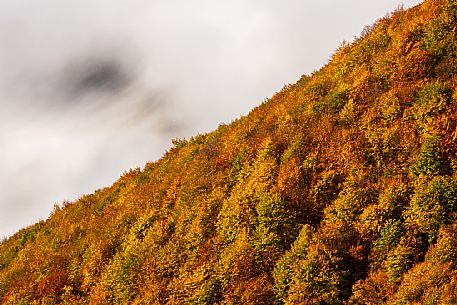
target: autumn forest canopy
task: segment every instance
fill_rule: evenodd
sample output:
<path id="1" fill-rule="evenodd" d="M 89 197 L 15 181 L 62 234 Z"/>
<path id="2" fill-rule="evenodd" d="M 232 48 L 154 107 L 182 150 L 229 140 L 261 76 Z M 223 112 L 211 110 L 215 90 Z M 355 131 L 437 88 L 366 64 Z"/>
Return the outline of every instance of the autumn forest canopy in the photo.
<path id="1" fill-rule="evenodd" d="M 426 0 L 420 5 L 408 10 L 399 9 L 368 27 L 352 43 L 343 43 L 324 67 L 284 88 L 245 116 L 210 133 L 173 141 L 173 147 L 158 161 L 124 173 L 112 186 L 55 207 L 49 218 L 20 231 L 0 243 L 0 304 L 366 304 L 457 304 L 457 0 Z"/>

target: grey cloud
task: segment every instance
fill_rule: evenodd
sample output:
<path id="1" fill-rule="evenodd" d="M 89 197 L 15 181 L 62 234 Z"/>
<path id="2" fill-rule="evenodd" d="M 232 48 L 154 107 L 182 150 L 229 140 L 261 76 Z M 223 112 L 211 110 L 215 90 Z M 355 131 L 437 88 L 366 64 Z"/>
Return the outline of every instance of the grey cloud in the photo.
<path id="1" fill-rule="evenodd" d="M 106 92 L 117 92 L 123 89 L 131 83 L 131 77 L 122 65 L 119 60 L 110 58 L 96 58 L 94 59 L 90 59 L 86 62 L 72 64 L 68 70 L 64 75 L 64 78 L 67 78 L 67 83 L 62 85 L 68 92 L 70 98 L 74 96 L 80 96 L 85 94 L 99 91 Z"/>
<path id="2" fill-rule="evenodd" d="M 53 204 L 75 199 L 81 195 L 110 184 L 126 169 L 143 165 L 161 155 L 173 136 L 181 132 L 185 126 L 183 120 L 174 116 L 172 112 L 176 101 L 172 91 L 176 89 L 171 82 L 156 82 L 145 79 L 144 74 L 149 49 L 131 41 L 128 27 L 116 24 L 130 17 L 128 11 L 121 19 L 110 4 L 97 1 L 96 8 L 106 4 L 106 11 L 72 24 L 68 22 L 76 15 L 85 16 L 92 7 L 92 2 L 83 1 L 73 10 L 51 0 L 38 2 L 18 0 L 24 5 L 10 0 L 0 3 L 0 39 L 0 144 L 0 184 L 4 190 L 0 196 L 0 235 L 8 235 L 23 226 L 48 216 Z M 59 18 L 62 23 L 57 26 L 53 22 Z M 108 29 L 104 22 L 112 27 Z M 36 14 L 41 10 L 42 16 Z"/>

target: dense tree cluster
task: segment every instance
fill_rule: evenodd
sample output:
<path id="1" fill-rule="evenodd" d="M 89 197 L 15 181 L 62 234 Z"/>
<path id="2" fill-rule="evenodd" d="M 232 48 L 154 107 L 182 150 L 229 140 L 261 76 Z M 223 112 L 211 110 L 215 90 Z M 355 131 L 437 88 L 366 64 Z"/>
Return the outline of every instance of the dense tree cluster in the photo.
<path id="1" fill-rule="evenodd" d="M 457 304 L 457 0 L 427 0 L 415 8 L 397 11 L 377 22 L 352 43 L 344 43 L 322 69 L 288 86 L 243 117 L 208 134 L 173 141 L 174 147 L 158 161 L 125 173 L 112 186 L 55 208 L 50 218 L 24 229 L 0 244 L 0 304 L 388 304 Z"/>

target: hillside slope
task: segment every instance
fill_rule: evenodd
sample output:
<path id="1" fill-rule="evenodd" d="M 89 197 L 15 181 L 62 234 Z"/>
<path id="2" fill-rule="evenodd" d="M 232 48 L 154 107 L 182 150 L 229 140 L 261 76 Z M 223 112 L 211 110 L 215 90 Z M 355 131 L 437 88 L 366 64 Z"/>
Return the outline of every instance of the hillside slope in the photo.
<path id="1" fill-rule="evenodd" d="M 303 76 L 296 84 L 290 85 L 243 117 L 208 134 L 174 142 L 174 147 L 156 162 L 126 173 L 110 187 L 55 208 L 49 219 L 22 230 L 0 244 L 0 304 L 457 304 L 457 64 L 457 0 L 428 0 L 413 9 L 396 11 L 365 30 L 352 44 L 342 44 L 327 65 L 310 76 Z"/>

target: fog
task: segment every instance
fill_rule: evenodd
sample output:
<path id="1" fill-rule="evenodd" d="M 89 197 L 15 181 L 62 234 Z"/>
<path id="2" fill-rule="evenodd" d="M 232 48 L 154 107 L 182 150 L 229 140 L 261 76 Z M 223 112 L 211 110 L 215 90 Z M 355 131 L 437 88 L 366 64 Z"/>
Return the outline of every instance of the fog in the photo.
<path id="1" fill-rule="evenodd" d="M 309 74 L 327 62 L 333 52 L 343 40 L 351 41 L 364 27 L 398 7 L 402 1 L 311 1 L 235 0 L 231 1 L 177 0 L 165 1 L 127 0 L 0 0 L 0 236 L 8 236 L 23 227 L 48 217 L 53 206 L 111 184 L 125 171 L 157 159 L 170 147 L 172 138 L 207 132 L 244 114 L 289 83 L 294 82 L 303 74 Z M 421 1 L 404 1 L 405 9 Z"/>

